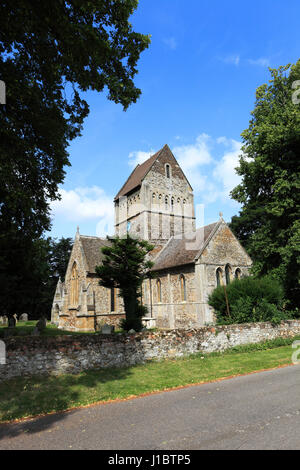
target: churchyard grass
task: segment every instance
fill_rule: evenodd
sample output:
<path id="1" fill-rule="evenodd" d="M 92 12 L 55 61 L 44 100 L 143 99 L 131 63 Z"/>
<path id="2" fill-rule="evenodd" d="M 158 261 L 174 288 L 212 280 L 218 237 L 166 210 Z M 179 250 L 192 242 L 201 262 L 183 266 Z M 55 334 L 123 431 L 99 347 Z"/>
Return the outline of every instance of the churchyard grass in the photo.
<path id="1" fill-rule="evenodd" d="M 65 374 L 58 376 L 37 376 L 29 378 L 18 378 L 0 383 L 0 422 L 6 421 L 64 410 L 87 405 L 101 401 L 124 399 L 139 395 L 197 383 L 206 382 L 228 377 L 281 366 L 290 364 L 293 351 L 291 344 L 296 338 L 291 338 L 286 340 L 280 339 L 264 343 L 238 347 L 232 350 L 228 350 L 224 353 L 214 353 L 205 355 L 199 354 L 180 359 L 157 362 L 153 361 L 145 364 L 133 366 L 126 368 L 112 368 L 86 371 L 76 375 Z"/>
<path id="2" fill-rule="evenodd" d="M 52 336 L 71 335 L 94 334 L 96 332 L 72 332 L 64 330 L 59 329 L 54 325 L 48 322 L 46 329 L 42 332 L 41 336 Z M 18 336 L 31 335 L 36 325 L 37 321 L 29 321 L 25 322 L 18 322 L 11 336 Z M 4 325 L 0 325 L 0 339 L 4 334 L 4 330 L 8 327 Z"/>

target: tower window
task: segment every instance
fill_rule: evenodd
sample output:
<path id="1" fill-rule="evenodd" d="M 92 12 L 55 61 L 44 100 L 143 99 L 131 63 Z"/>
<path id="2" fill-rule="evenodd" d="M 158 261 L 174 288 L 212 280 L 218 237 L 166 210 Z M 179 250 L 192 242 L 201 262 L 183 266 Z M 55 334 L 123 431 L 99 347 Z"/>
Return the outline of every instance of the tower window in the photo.
<path id="1" fill-rule="evenodd" d="M 170 166 L 168 163 L 165 168 L 166 168 L 166 177 L 169 178 L 170 178 Z"/>

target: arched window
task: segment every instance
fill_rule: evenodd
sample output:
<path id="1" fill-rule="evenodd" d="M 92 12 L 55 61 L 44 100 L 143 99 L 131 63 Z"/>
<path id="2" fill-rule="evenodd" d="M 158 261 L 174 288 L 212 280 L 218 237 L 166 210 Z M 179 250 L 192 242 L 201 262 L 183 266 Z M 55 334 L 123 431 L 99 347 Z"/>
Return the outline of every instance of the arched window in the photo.
<path id="1" fill-rule="evenodd" d="M 154 192 L 152 195 L 152 205 L 154 208 L 156 201 L 156 196 Z"/>
<path id="2" fill-rule="evenodd" d="M 168 164 L 167 163 L 165 169 L 166 167 L 166 177 L 169 178 L 170 178 L 170 165 Z"/>
<path id="3" fill-rule="evenodd" d="M 216 276 L 217 284 L 218 287 L 222 285 L 223 283 L 222 277 L 223 273 L 221 268 L 218 268 L 216 272 Z"/>
<path id="4" fill-rule="evenodd" d="M 227 264 L 225 268 L 225 274 L 226 280 L 226 284 L 229 285 L 231 280 L 231 276 L 232 270 L 229 264 Z"/>
<path id="5" fill-rule="evenodd" d="M 161 280 L 159 279 L 158 278 L 156 282 L 157 292 L 157 300 L 160 304 L 162 301 L 162 297 L 161 284 Z"/>
<path id="6" fill-rule="evenodd" d="M 235 272 L 235 279 L 238 279 L 238 281 L 241 277 L 241 271 L 238 267 Z"/>
<path id="7" fill-rule="evenodd" d="M 111 288 L 110 291 L 110 310 L 111 312 L 115 312 L 116 310 L 116 299 L 117 289 L 115 288 Z"/>
<path id="8" fill-rule="evenodd" d="M 174 199 L 172 196 L 171 201 L 171 211 L 173 214 L 174 210 Z"/>
<path id="9" fill-rule="evenodd" d="M 180 277 L 180 285 L 181 297 L 181 301 L 186 301 L 186 281 L 185 276 L 181 274 Z"/>
<path id="10" fill-rule="evenodd" d="M 169 209 L 169 205 L 168 196 L 166 196 L 165 199 L 165 210 L 167 211 Z"/>
<path id="11" fill-rule="evenodd" d="M 79 283 L 77 266 L 76 262 L 74 262 L 71 273 L 70 292 L 70 303 L 72 307 L 76 306 L 77 308 L 79 301 Z"/>

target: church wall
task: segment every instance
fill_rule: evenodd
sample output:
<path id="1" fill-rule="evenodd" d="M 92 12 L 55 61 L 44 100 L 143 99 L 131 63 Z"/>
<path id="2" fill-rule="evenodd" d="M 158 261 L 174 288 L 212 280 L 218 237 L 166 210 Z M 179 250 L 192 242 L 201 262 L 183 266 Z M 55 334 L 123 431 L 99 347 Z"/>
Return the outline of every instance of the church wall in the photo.
<path id="1" fill-rule="evenodd" d="M 94 331 L 97 326 L 105 323 L 114 325 L 118 328 L 120 320 L 124 317 L 123 312 L 123 306 L 121 300 L 117 298 L 117 307 L 115 312 L 110 311 L 111 305 L 110 290 L 99 285 L 99 278 L 95 275 L 88 275 L 87 269 L 80 239 L 76 238 L 73 246 L 67 270 L 64 291 L 64 302 L 62 310 L 59 316 L 59 328 L 74 331 Z M 71 276 L 73 263 L 76 262 L 78 270 L 79 297 L 77 305 L 70 305 Z"/>
<path id="2" fill-rule="evenodd" d="M 192 190 L 184 177 L 178 177 L 175 170 L 177 165 L 171 166 L 171 178 L 166 178 L 164 166 L 162 171 L 157 171 L 162 168 L 155 164 L 145 178 L 142 186 L 145 194 L 145 202 L 146 206 L 150 212 L 148 223 L 148 237 L 152 240 L 167 240 L 172 236 L 184 232 L 192 231 L 195 227 L 194 208 L 194 203 Z"/>
<path id="3" fill-rule="evenodd" d="M 156 326 L 159 328 L 191 328 L 203 325 L 202 316 L 201 304 L 199 300 L 202 294 L 198 293 L 202 286 L 196 284 L 195 275 L 195 265 L 189 265 L 155 273 L 155 278 L 151 280 L 152 288 L 152 310 L 150 299 L 150 280 L 146 281 L 144 287 L 144 301 L 147 306 L 149 311 L 148 316 L 150 316 L 152 311 L 152 317 L 156 319 Z M 181 287 L 180 276 L 184 274 L 186 289 L 186 300 L 183 301 L 181 295 Z M 161 302 L 158 302 L 158 295 L 157 282 L 158 278 L 161 282 Z"/>
<path id="4" fill-rule="evenodd" d="M 115 203 L 116 217 L 115 222 L 117 234 L 126 234 L 127 230 L 127 222 L 130 222 L 130 228 L 129 232 L 131 235 L 158 243 L 168 240 L 171 236 L 185 232 L 191 231 L 195 229 L 195 219 L 193 193 L 192 189 L 175 159 L 168 151 L 164 151 L 154 163 L 151 169 L 144 179 L 140 188 L 126 197 L 121 198 Z M 168 164 L 170 168 L 170 179 L 166 175 L 166 165 Z"/>
<path id="5" fill-rule="evenodd" d="M 202 269 L 202 277 L 205 281 L 203 288 L 204 295 L 203 300 L 203 315 L 205 319 L 205 323 L 214 323 L 214 314 L 212 309 L 207 303 L 209 295 L 217 286 L 217 280 L 216 273 L 218 268 L 221 268 L 222 272 L 222 283 L 226 285 L 226 280 L 225 271 L 226 265 L 230 266 L 231 273 L 230 278 L 234 279 L 236 270 L 239 269 L 241 273 L 241 276 L 248 276 L 250 267 L 252 266 L 252 262 L 245 250 L 244 250 L 227 225 L 224 222 L 219 228 L 217 232 L 204 250 L 199 260 L 196 265 L 196 271 L 200 273 Z"/>

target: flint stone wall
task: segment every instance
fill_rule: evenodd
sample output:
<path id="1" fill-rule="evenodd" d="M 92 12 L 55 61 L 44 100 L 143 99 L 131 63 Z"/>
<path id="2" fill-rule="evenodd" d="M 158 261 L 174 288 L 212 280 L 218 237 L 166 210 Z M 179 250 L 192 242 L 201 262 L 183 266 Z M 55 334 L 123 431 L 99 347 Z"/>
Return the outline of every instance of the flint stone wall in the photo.
<path id="1" fill-rule="evenodd" d="M 144 332 L 130 335 L 126 334 L 43 337 L 21 337 L 5 339 L 6 351 L 6 365 L 0 364 L 0 381 L 19 376 L 70 373 L 75 374 L 91 368 L 122 367 L 145 362 L 149 360 L 159 360 L 167 358 L 176 358 L 200 352 L 207 353 L 217 351 L 223 351 L 234 346 L 260 342 L 280 337 L 285 338 L 292 337 L 300 334 L 300 320 L 290 320 L 273 327 L 271 323 L 263 323 L 210 327 L 186 330 L 162 330 L 155 332 Z"/>

